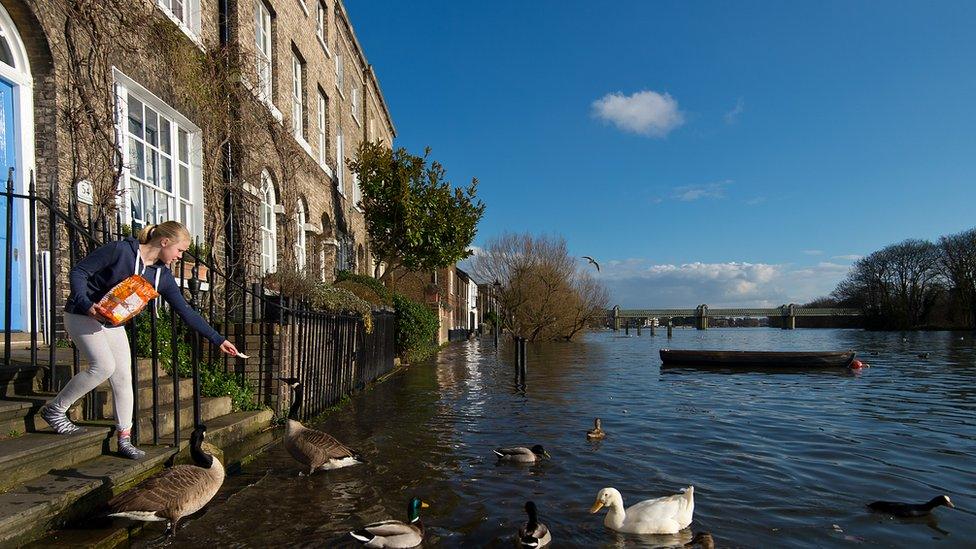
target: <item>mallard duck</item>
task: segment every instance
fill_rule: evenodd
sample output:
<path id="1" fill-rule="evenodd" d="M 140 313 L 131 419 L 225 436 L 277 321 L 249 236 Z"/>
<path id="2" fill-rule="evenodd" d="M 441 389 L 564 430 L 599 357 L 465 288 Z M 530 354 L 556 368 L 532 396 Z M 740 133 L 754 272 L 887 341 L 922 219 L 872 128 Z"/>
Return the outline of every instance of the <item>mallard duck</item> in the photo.
<path id="1" fill-rule="evenodd" d="M 175 536 L 178 523 L 181 518 L 192 514 L 203 508 L 214 496 L 222 485 L 225 473 L 221 462 L 213 456 L 204 452 L 202 446 L 206 432 L 206 426 L 198 425 L 192 433 L 190 440 L 190 454 L 195 464 L 178 464 L 149 478 L 133 489 L 119 495 L 108 502 L 111 511 L 107 516 L 127 518 L 144 521 L 168 521 L 167 529 L 164 535 Z"/>
<path id="2" fill-rule="evenodd" d="M 914 517 L 920 517 L 929 515 L 933 509 L 939 506 L 945 506 L 954 509 L 954 505 L 947 495 L 941 495 L 921 504 L 913 504 L 885 501 L 877 501 L 867 504 L 869 508 L 875 511 L 887 513 L 897 517 L 907 518 Z"/>
<path id="3" fill-rule="evenodd" d="M 594 428 L 587 431 L 586 435 L 587 439 L 592 440 L 599 440 L 605 438 L 606 434 L 602 429 L 602 422 L 600 418 L 594 418 Z"/>
<path id="4" fill-rule="evenodd" d="M 714 549 L 715 546 L 713 538 L 711 534 L 707 532 L 700 532 L 695 534 L 691 541 L 685 544 L 684 547 L 692 548 L 697 547 L 701 549 Z"/>
<path id="5" fill-rule="evenodd" d="M 358 453 L 342 444 L 332 436 L 320 431 L 306 427 L 297 420 L 299 411 L 303 401 L 303 386 L 297 378 L 278 378 L 290 386 L 293 396 L 293 400 L 286 423 L 286 428 L 284 438 L 284 445 L 292 457 L 308 468 L 308 476 L 317 470 L 330 470 L 358 464 L 364 462 Z"/>
<path id="6" fill-rule="evenodd" d="M 544 458 L 551 458 L 550 454 L 540 445 L 536 444 L 530 448 L 526 447 L 521 447 L 499 448 L 492 451 L 498 456 L 499 461 L 514 463 L 534 463 Z"/>
<path id="7" fill-rule="evenodd" d="M 625 510 L 622 497 L 619 491 L 610 487 L 600 490 L 589 512 L 595 513 L 603 507 L 610 508 L 604 520 L 604 525 L 619 532 L 641 534 L 674 534 L 689 526 L 692 521 L 694 509 L 694 488 L 690 485 L 683 493 L 639 502 Z"/>
<path id="8" fill-rule="evenodd" d="M 396 520 L 389 520 L 372 523 L 349 533 L 353 538 L 362 543 L 365 547 L 376 548 L 409 548 L 418 546 L 422 543 L 424 535 L 424 527 L 420 517 L 420 509 L 430 507 L 418 497 L 413 497 L 408 504 L 408 523 Z"/>
<path id="9" fill-rule="evenodd" d="M 552 539 L 550 532 L 547 526 L 538 521 L 536 505 L 531 501 L 525 502 L 525 510 L 528 516 L 528 521 L 518 530 L 518 538 L 519 542 L 522 547 L 543 547 L 550 543 Z"/>

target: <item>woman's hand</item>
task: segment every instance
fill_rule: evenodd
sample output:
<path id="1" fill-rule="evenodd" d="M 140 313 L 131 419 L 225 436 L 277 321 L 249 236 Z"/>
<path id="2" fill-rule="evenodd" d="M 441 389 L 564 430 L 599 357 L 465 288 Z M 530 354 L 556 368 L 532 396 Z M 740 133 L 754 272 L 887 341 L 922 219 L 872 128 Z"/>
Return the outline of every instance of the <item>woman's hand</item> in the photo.
<path id="1" fill-rule="evenodd" d="M 220 346 L 220 350 L 224 353 L 230 356 L 238 356 L 239 352 L 235 345 L 231 342 L 229 340 L 225 340 Z"/>
<path id="2" fill-rule="evenodd" d="M 110 322 L 108 318 L 101 314 L 96 304 L 93 304 L 91 308 L 89 309 L 87 314 L 99 322 Z"/>

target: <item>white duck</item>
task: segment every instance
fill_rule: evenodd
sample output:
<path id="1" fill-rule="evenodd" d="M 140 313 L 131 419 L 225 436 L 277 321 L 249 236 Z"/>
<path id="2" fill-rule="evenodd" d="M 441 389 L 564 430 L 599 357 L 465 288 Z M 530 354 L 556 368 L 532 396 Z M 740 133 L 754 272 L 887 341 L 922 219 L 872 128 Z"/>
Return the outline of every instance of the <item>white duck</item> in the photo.
<path id="1" fill-rule="evenodd" d="M 639 502 L 625 510 L 622 497 L 619 491 L 610 487 L 600 490 L 590 512 L 595 513 L 605 506 L 609 509 L 604 521 L 605 526 L 620 532 L 638 534 L 674 534 L 691 525 L 694 509 L 694 488 L 690 485 L 683 493 Z"/>

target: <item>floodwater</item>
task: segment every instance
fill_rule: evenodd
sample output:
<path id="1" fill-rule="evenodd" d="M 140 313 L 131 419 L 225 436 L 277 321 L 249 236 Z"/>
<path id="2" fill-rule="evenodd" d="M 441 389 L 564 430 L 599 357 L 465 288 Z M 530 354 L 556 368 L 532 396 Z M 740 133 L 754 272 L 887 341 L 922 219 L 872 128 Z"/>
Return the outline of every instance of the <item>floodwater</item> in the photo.
<path id="1" fill-rule="evenodd" d="M 364 392 L 316 426 L 365 453 L 368 464 L 299 478 L 299 468 L 279 444 L 232 476 L 204 514 L 186 522 L 174 545 L 202 547 L 346 547 L 344 533 L 369 521 L 405 517 L 407 500 L 415 494 L 431 504 L 423 516 L 427 547 L 513 547 L 512 534 L 525 519 L 522 507 L 531 498 L 554 535 L 553 547 L 678 547 L 698 531 L 711 531 L 718 547 L 960 547 L 976 545 L 976 344 L 972 333 L 875 333 L 853 330 L 737 329 L 677 330 L 669 341 L 660 328 L 656 336 L 603 332 L 590 334 L 581 342 L 528 345 L 528 371 L 524 388 L 515 384 L 512 347 L 504 344 L 497 354 L 490 339 L 453 345 L 430 363 L 415 366 Z M 770 373 L 721 373 L 693 370 L 661 370 L 657 350 L 662 347 L 679 348 L 779 350 L 856 350 L 872 367 L 859 374 L 840 372 Z M 697 507 L 691 528 L 676 536 L 620 535 L 603 527 L 603 514 L 587 513 L 601 487 L 619 488 L 627 505 L 674 492 L 694 484 Z M 900 520 L 868 511 L 864 504 L 879 499 L 922 502 L 945 492 L 958 508 L 939 507 L 931 520 Z M 494 446 L 542 444 L 553 458 L 534 467 L 497 465 Z M 602 417 L 607 439 L 593 444 L 584 438 L 595 416 Z M 136 546 L 161 533 L 162 523 L 149 527 Z"/>

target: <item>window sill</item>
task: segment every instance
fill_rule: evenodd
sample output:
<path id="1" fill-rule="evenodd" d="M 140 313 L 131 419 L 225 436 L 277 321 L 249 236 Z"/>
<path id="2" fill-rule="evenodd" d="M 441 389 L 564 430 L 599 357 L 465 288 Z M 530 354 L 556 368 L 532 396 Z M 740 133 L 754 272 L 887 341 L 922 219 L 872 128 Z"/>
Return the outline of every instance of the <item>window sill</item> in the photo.
<path id="1" fill-rule="evenodd" d="M 340 86 L 338 82 L 334 85 L 339 95 L 342 99 L 345 99 L 345 95 Z"/>
<path id="2" fill-rule="evenodd" d="M 330 51 L 324 40 L 319 36 L 317 34 L 317 39 L 321 47 L 325 53 L 327 58 L 331 59 L 332 56 Z"/>
<path id="3" fill-rule="evenodd" d="M 296 141 L 299 145 L 308 155 L 314 159 L 314 156 L 310 145 L 302 136 L 298 135 L 293 135 Z"/>
<path id="4" fill-rule="evenodd" d="M 282 123 L 283 121 L 283 115 L 279 109 L 268 99 L 261 96 L 260 92 L 249 82 L 245 79 L 241 79 L 243 84 L 251 93 L 256 99 L 266 107 L 277 122 Z"/>
<path id="5" fill-rule="evenodd" d="M 354 114 L 353 113 L 352 117 L 354 121 L 360 129 L 361 127 L 362 129 L 362 124 L 359 117 Z"/>
<path id="6" fill-rule="evenodd" d="M 319 166 L 323 171 L 330 179 L 334 179 L 334 174 L 332 169 L 331 168 L 327 163 L 322 162 L 318 164 L 320 165 Z"/>
<path id="7" fill-rule="evenodd" d="M 309 11 L 306 3 L 305 0 L 297 0 L 298 3 L 307 18 L 309 15 Z"/>
<path id="8" fill-rule="evenodd" d="M 201 51 L 205 51 L 205 48 L 197 33 L 194 31 L 182 21 L 179 20 L 172 12 L 156 3 L 156 5 L 163 14 L 168 18 L 193 42 Z"/>

